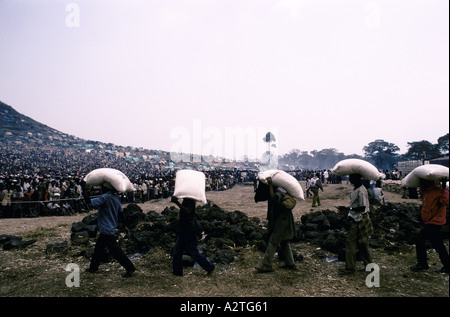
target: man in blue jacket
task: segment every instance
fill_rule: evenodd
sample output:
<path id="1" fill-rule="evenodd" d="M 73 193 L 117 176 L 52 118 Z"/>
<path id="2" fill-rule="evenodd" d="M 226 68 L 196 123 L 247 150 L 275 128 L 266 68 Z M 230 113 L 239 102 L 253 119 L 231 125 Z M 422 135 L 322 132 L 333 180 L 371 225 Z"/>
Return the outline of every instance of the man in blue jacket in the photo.
<path id="1" fill-rule="evenodd" d="M 126 270 L 126 273 L 122 277 L 130 277 L 136 269 L 134 265 L 125 254 L 116 240 L 115 233 L 120 215 L 123 220 L 123 210 L 120 199 L 115 190 L 102 185 L 102 195 L 96 198 L 91 199 L 91 204 L 93 208 L 98 208 L 98 212 L 97 221 L 99 233 L 100 233 L 95 246 L 94 253 L 91 260 L 89 269 L 86 271 L 93 273 L 98 271 L 102 256 L 105 254 L 105 248 L 108 248 L 111 254 Z"/>

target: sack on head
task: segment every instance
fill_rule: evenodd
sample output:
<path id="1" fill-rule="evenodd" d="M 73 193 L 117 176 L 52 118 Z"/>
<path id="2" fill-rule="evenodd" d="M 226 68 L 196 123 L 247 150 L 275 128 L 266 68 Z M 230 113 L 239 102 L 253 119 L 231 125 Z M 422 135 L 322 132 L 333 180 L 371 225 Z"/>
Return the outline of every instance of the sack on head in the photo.
<path id="1" fill-rule="evenodd" d="M 420 186 L 420 179 L 429 180 L 440 180 L 444 178 L 448 179 L 449 175 L 449 168 L 445 166 L 437 164 L 430 164 L 419 166 L 412 170 L 402 181 L 402 187 L 407 187 L 412 188 Z"/>
<path id="2" fill-rule="evenodd" d="M 331 172 L 339 176 L 342 176 L 354 174 L 358 174 L 366 179 L 371 180 L 378 180 L 382 175 L 375 166 L 368 162 L 360 159 L 346 159 L 337 163 L 331 170 Z"/>
<path id="3" fill-rule="evenodd" d="M 279 186 L 285 188 L 288 193 L 292 196 L 296 198 L 304 200 L 304 194 L 301 186 L 297 179 L 292 176 L 284 171 L 280 170 L 269 170 L 258 173 L 258 177 L 260 181 L 266 184 L 267 182 L 267 178 L 270 177 L 272 178 L 272 182 L 274 186 Z"/>
<path id="4" fill-rule="evenodd" d="M 201 172 L 192 170 L 181 170 L 176 173 L 175 182 L 175 187 L 173 196 L 180 199 L 189 198 L 201 202 L 205 204 L 207 203 L 205 191 L 205 174 Z"/>
<path id="5" fill-rule="evenodd" d="M 119 192 L 136 191 L 133 185 L 125 174 L 120 171 L 116 169 L 110 168 L 100 168 L 94 170 L 87 174 L 84 180 L 87 185 L 98 186 L 102 185 L 114 189 Z"/>

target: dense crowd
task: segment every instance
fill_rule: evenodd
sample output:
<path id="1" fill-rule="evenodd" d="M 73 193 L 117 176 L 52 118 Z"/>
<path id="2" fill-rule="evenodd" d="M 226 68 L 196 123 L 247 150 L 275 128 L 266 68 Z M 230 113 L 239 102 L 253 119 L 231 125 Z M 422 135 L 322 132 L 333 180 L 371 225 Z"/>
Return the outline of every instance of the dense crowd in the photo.
<path id="1" fill-rule="evenodd" d="M 86 202 L 88 197 L 94 197 L 99 194 L 98 188 L 86 185 L 83 179 L 84 175 L 73 176 L 67 175 L 53 177 L 49 175 L 36 175 L 32 176 L 19 174 L 13 176 L 1 175 L 0 180 L 0 188 L 2 204 L 0 211 L 0 217 L 29 217 L 59 215 L 68 215 L 91 210 Z M 143 203 L 149 200 L 168 197 L 173 194 L 175 182 L 175 172 L 171 172 L 164 175 L 153 175 L 143 176 L 133 180 L 133 184 L 136 190 L 132 192 L 122 193 L 121 198 L 123 203 Z M 206 176 L 206 189 L 219 191 L 231 188 L 238 182 L 249 181 L 254 177 L 255 173 L 236 171 L 210 171 L 204 172 Z"/>
<path id="2" fill-rule="evenodd" d="M 166 162 L 162 163 L 143 160 L 136 161 L 98 151 L 93 153 L 82 151 L 49 148 L 45 149 L 37 148 L 7 148 L 2 146 L 0 154 L 0 186 L 1 200 L 0 217 L 31 217 L 53 215 L 68 215 L 90 210 L 86 197 L 94 197 L 98 194 L 98 188 L 87 186 L 83 179 L 91 170 L 103 167 L 115 168 L 125 173 L 136 188 L 134 192 L 123 193 L 121 197 L 123 203 L 142 203 L 152 199 L 165 198 L 171 196 L 174 191 L 176 168 L 172 167 Z M 204 171 L 206 178 L 206 190 L 214 190 L 218 191 L 232 188 L 238 182 L 253 182 L 257 175 L 255 171 L 241 170 L 234 168 Z"/>
<path id="3" fill-rule="evenodd" d="M 115 168 L 125 173 L 133 184 L 136 191 L 122 194 L 122 203 L 141 203 L 154 199 L 170 197 L 174 191 L 176 168 L 168 162 L 163 162 L 143 160 L 136 161 L 99 151 L 90 152 L 52 147 L 45 148 L 29 147 L 8 147 L 0 144 L 0 186 L 1 200 L 0 217 L 30 217 L 54 215 L 67 215 L 91 210 L 85 199 L 98 194 L 98 188 L 87 186 L 83 180 L 84 176 L 94 169 L 105 167 Z M 206 176 L 206 190 L 217 191 L 231 189 L 236 183 L 250 182 L 257 186 L 257 170 L 240 169 L 235 167 L 230 169 L 223 168 L 203 170 Z M 330 170 L 306 170 L 289 171 L 299 181 L 307 181 L 318 173 L 323 184 L 340 184 L 344 178 L 333 174 Z M 398 173 L 385 171 L 387 178 L 398 179 Z"/>

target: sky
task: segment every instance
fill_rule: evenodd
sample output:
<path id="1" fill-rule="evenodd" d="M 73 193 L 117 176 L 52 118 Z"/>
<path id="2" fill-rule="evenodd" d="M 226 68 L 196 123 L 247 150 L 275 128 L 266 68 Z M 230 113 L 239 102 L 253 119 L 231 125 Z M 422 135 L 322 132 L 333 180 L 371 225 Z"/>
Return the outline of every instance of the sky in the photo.
<path id="1" fill-rule="evenodd" d="M 85 139 L 157 150 L 226 156 L 258 156 L 270 146 L 261 141 L 267 131 L 273 132 L 277 142 L 270 147 L 281 155 L 296 149 L 309 151 L 333 148 L 345 154 L 363 154 L 363 147 L 378 139 L 398 145 L 400 154 L 407 152 L 407 142 L 427 140 L 433 143 L 449 132 L 449 1 L 445 0 L 238 0 L 130 0 L 124 1 L 0 0 L 0 100 L 21 113 L 62 132 Z"/>

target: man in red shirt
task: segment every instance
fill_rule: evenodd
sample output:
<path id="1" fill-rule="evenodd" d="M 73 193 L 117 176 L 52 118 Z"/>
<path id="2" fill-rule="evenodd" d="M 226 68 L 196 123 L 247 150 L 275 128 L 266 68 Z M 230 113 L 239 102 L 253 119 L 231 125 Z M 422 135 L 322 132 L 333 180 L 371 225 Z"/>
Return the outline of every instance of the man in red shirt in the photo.
<path id="1" fill-rule="evenodd" d="M 422 201 L 421 215 L 424 225 L 417 238 L 416 245 L 417 265 L 410 267 L 414 271 L 421 271 L 429 268 L 427 260 L 425 240 L 429 239 L 433 247 L 439 255 L 441 261 L 443 266 L 439 272 L 442 273 L 449 273 L 449 255 L 443 241 L 441 234 L 441 226 L 446 223 L 446 206 L 449 205 L 449 191 L 441 187 L 434 181 L 421 180 L 420 190 Z"/>

